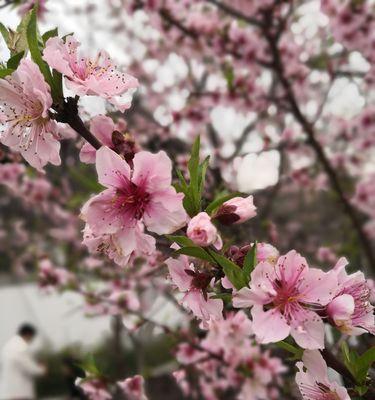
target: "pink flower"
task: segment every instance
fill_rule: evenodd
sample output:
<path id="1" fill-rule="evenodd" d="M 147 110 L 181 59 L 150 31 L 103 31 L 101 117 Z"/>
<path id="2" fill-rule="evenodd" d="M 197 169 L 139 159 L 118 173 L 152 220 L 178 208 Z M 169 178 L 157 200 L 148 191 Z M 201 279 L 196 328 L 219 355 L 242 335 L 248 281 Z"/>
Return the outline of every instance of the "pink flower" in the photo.
<path id="1" fill-rule="evenodd" d="M 309 268 L 304 258 L 299 255 L 296 251 L 292 250 L 284 256 L 280 257 L 275 266 L 267 262 L 260 262 L 251 274 L 250 288 L 243 288 L 234 296 L 233 305 L 240 308 L 252 306 L 253 328 L 255 334 L 261 343 L 276 342 L 285 339 L 290 333 L 300 347 L 311 349 L 324 348 L 324 323 L 316 311 L 329 303 L 332 299 L 337 290 L 337 278 L 332 274 L 327 274 L 317 269 Z"/>
<path id="2" fill-rule="evenodd" d="M 33 9 L 33 8 L 37 2 L 38 4 L 38 17 L 43 17 L 44 13 L 47 11 L 46 4 L 47 0 L 27 0 L 23 2 L 23 3 L 19 8 L 19 14 L 23 16 Z"/>
<path id="3" fill-rule="evenodd" d="M 14 150 L 20 152 L 27 162 L 40 171 L 48 162 L 58 166 L 61 162 L 59 154 L 60 144 L 57 139 L 58 133 L 58 128 L 56 123 L 49 118 L 49 110 L 52 104 L 52 100 L 49 87 L 45 81 L 37 65 L 29 60 L 23 59 L 20 64 L 17 70 L 4 79 L 0 79 L 0 141 Z"/>
<path id="4" fill-rule="evenodd" d="M 0 184 L 7 186 L 10 190 L 15 190 L 19 188 L 19 177 L 23 175 L 26 169 L 25 165 L 18 163 L 14 163 L 10 163 L 0 164 Z"/>
<path id="5" fill-rule="evenodd" d="M 275 264 L 279 256 L 279 252 L 275 247 L 270 244 L 266 243 L 257 243 L 256 257 L 258 262 L 262 262 L 265 261 L 271 264 Z"/>
<path id="6" fill-rule="evenodd" d="M 212 223 L 209 215 L 205 212 L 201 212 L 192 218 L 188 224 L 187 231 L 187 236 L 196 244 L 200 246 L 208 246 L 213 245 L 219 249 L 223 246 L 219 235 L 216 228 Z"/>
<path id="7" fill-rule="evenodd" d="M 49 288 L 66 286 L 75 282 L 75 278 L 73 274 L 68 271 L 64 269 L 53 266 L 49 259 L 43 259 L 39 264 L 38 272 L 38 276 L 39 284 L 42 288 Z"/>
<path id="8" fill-rule="evenodd" d="M 222 300 L 209 298 L 206 291 L 211 281 L 211 276 L 204 272 L 197 272 L 191 263 L 189 266 L 188 257 L 182 256 L 177 259 L 169 258 L 166 261 L 172 281 L 177 286 L 180 291 L 186 293 L 181 302 L 191 310 L 195 316 L 201 319 L 205 323 L 212 319 L 222 319 L 223 304 Z"/>
<path id="9" fill-rule="evenodd" d="M 184 365 L 193 364 L 201 360 L 206 356 L 205 352 L 199 350 L 190 344 L 188 343 L 182 343 L 177 347 L 176 358 L 176 359 L 179 363 Z"/>
<path id="10" fill-rule="evenodd" d="M 98 379 L 88 379 L 90 380 L 85 380 L 78 384 L 79 386 L 83 391 L 85 395 L 87 395 L 89 400 L 108 400 L 112 399 L 112 395 L 108 392 L 107 387 L 107 385 L 102 381 Z"/>
<path id="11" fill-rule="evenodd" d="M 171 233 L 183 226 L 186 222 L 186 215 L 182 203 L 183 195 L 175 191 L 171 184 L 171 162 L 167 155 L 162 151 L 156 154 L 143 151 L 136 154 L 133 161 L 134 169 L 130 168 L 129 164 L 118 155 L 107 147 L 103 147 L 97 151 L 96 166 L 99 182 L 108 189 L 90 199 L 82 208 L 82 216 L 94 236 L 107 235 L 116 235 L 117 239 L 129 235 L 134 241 L 135 235 L 129 231 L 136 229 L 140 221 L 150 231 L 160 234 Z"/>
<path id="12" fill-rule="evenodd" d="M 90 122 L 90 130 L 93 135 L 96 136 L 103 145 L 108 147 L 124 157 L 127 162 L 134 158 L 134 154 L 139 150 L 130 134 L 125 134 L 121 133 L 123 128 L 121 122 L 115 124 L 111 118 L 103 115 L 97 115 Z M 80 160 L 85 163 L 95 163 L 96 155 L 96 150 L 89 142 L 85 142 L 82 147 L 80 153 Z"/>
<path id="13" fill-rule="evenodd" d="M 253 196 L 249 195 L 247 198 L 237 197 L 233 198 L 227 201 L 219 208 L 215 214 L 215 218 L 219 220 L 222 223 L 228 225 L 233 224 L 237 224 L 242 223 L 256 216 L 256 208 L 253 202 Z"/>
<path id="14" fill-rule="evenodd" d="M 115 130 L 115 125 L 112 119 L 106 116 L 102 115 L 98 115 L 93 118 L 90 122 L 90 130 L 93 135 L 103 144 L 101 145 L 111 148 L 113 147 L 112 138 L 112 134 Z M 94 147 L 89 143 L 85 142 L 81 149 L 80 154 L 80 160 L 85 163 L 95 163 L 96 155 L 96 151 Z"/>
<path id="15" fill-rule="evenodd" d="M 346 389 L 335 382 L 331 382 L 328 377 L 328 371 L 327 366 L 320 352 L 316 350 L 305 350 L 303 354 L 302 361 L 296 364 L 299 371 L 296 375 L 296 382 L 304 400 L 326 400 L 330 399 L 335 400 L 351 400 Z"/>
<path id="16" fill-rule="evenodd" d="M 135 376 L 128 378 L 121 382 L 117 383 L 127 397 L 126 398 L 130 400 L 147 400 L 147 397 L 145 393 L 144 384 L 144 379 L 143 377 L 139 375 L 135 375 Z"/>
<path id="17" fill-rule="evenodd" d="M 350 275 L 346 273 L 345 268 L 348 262 L 345 258 L 341 258 L 336 265 L 331 273 L 338 277 L 339 289 L 335 297 L 327 306 L 327 313 L 332 323 L 341 331 L 347 334 L 354 335 L 359 335 L 367 331 L 375 335 L 375 321 L 373 312 L 374 308 L 370 303 L 371 289 L 362 272 L 358 271 Z"/>
<path id="18" fill-rule="evenodd" d="M 128 90 L 138 87 L 138 81 L 130 75 L 118 71 L 109 56 L 105 51 L 101 51 L 95 59 L 89 59 L 78 54 L 77 50 L 80 44 L 73 36 L 68 36 L 65 41 L 56 37 L 51 38 L 47 41 L 43 57 L 50 66 L 64 75 L 66 84 L 69 89 L 79 96 L 92 95 L 101 97 L 107 100 L 121 111 L 125 111 L 130 105 L 128 100 L 123 97 Z"/>
<path id="19" fill-rule="evenodd" d="M 123 230 L 111 235 L 105 234 L 95 236 L 87 224 L 84 230 L 83 241 L 91 253 L 103 253 L 110 259 L 120 266 L 126 266 L 132 256 L 143 255 L 151 255 L 155 250 L 155 239 L 151 236 L 144 233 L 144 226 L 138 222 L 134 229 Z"/>

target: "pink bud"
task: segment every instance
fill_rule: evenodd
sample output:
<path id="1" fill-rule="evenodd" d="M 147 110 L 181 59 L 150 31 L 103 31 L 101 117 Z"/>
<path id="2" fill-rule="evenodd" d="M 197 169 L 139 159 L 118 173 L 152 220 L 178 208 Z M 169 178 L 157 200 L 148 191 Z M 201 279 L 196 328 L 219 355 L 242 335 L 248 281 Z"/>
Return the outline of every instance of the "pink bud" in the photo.
<path id="1" fill-rule="evenodd" d="M 237 224 L 242 223 L 256 216 L 256 208 L 253 202 L 253 196 L 251 195 L 246 198 L 236 197 L 225 202 L 218 210 L 215 217 L 217 219 L 222 223 L 226 225 Z"/>
<path id="2" fill-rule="evenodd" d="M 187 229 L 187 236 L 196 244 L 200 246 L 209 246 L 217 242 L 218 238 L 218 233 L 216 227 L 213 225 L 209 216 L 206 212 L 201 212 L 190 220 Z"/>

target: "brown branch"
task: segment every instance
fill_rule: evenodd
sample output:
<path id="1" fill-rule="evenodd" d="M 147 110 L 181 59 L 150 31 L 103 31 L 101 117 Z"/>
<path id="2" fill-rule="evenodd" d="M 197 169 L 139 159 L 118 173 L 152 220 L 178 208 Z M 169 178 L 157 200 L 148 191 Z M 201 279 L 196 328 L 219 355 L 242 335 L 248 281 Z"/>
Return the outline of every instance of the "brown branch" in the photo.
<path id="1" fill-rule="evenodd" d="M 55 119 L 59 122 L 66 123 L 88 142 L 97 150 L 102 146 L 101 142 L 87 129 L 83 121 L 79 116 L 78 109 L 78 98 L 73 98 L 69 97 L 63 104 L 55 108 L 56 112 Z"/>
<path id="2" fill-rule="evenodd" d="M 364 230 L 360 219 L 356 211 L 346 196 L 337 173 L 331 164 L 322 146 L 316 137 L 316 133 L 312 124 L 304 115 L 301 110 L 296 99 L 292 86 L 285 75 L 284 67 L 278 45 L 277 38 L 273 35 L 265 28 L 264 33 L 273 57 L 273 69 L 277 76 L 285 92 L 286 99 L 289 103 L 291 112 L 306 134 L 308 139 L 307 143 L 312 147 L 320 163 L 328 176 L 331 186 L 336 193 L 348 218 L 349 218 L 362 246 L 367 258 L 370 267 L 375 271 L 375 255 L 370 241 Z"/>
<path id="3" fill-rule="evenodd" d="M 205 1 L 214 5 L 221 10 L 230 16 L 234 17 L 250 24 L 253 25 L 260 27 L 262 26 L 262 22 L 256 19 L 246 15 L 235 9 L 227 5 L 221 1 L 215 0 L 207 0 Z"/>

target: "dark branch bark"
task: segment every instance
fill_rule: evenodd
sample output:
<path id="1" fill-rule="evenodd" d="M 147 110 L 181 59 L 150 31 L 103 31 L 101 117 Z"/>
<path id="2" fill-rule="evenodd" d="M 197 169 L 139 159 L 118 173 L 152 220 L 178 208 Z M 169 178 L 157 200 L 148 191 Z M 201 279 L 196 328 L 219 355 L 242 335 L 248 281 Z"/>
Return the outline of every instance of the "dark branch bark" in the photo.
<path id="1" fill-rule="evenodd" d="M 58 122 L 66 123 L 88 142 L 97 150 L 103 145 L 100 142 L 86 127 L 84 123 L 80 117 L 78 111 L 77 98 L 68 98 L 63 104 L 55 109 L 57 113 L 55 117 Z"/>
<path id="2" fill-rule="evenodd" d="M 276 38 L 265 29 L 264 33 L 268 42 L 273 58 L 273 69 L 277 76 L 285 92 L 286 100 L 288 101 L 292 113 L 307 135 L 308 139 L 308 143 L 313 149 L 320 163 L 328 176 L 331 186 L 336 193 L 346 214 L 350 220 L 365 253 L 370 267 L 375 271 L 375 256 L 371 242 L 365 232 L 358 214 L 346 196 L 338 176 L 335 170 L 332 166 L 323 148 L 316 137 L 316 133 L 312 124 L 303 114 L 294 95 L 293 89 L 289 81 L 286 77 L 284 72 L 284 68 L 278 46 L 278 42 Z"/>

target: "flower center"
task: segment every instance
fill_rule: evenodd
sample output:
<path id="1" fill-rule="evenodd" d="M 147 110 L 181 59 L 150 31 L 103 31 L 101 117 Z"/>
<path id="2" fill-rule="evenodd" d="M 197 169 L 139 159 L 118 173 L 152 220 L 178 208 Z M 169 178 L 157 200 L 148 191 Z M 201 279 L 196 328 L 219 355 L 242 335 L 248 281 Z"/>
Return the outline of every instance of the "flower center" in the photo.
<path id="1" fill-rule="evenodd" d="M 138 186 L 131 182 L 129 182 L 129 185 L 127 185 L 126 189 L 121 190 L 117 190 L 115 199 L 114 200 L 118 208 L 124 209 L 124 211 L 130 212 L 135 219 L 140 220 L 143 216 L 151 197 L 144 189 Z"/>

